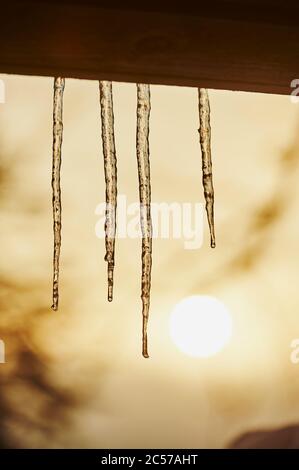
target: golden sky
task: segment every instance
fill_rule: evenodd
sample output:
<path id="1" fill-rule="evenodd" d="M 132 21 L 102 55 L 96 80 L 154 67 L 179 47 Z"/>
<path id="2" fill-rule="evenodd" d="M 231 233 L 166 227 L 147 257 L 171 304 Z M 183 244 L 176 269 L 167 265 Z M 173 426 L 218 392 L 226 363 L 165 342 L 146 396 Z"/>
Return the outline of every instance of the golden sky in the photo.
<path id="1" fill-rule="evenodd" d="M 110 305 L 106 300 L 106 264 L 104 260 L 104 241 L 95 236 L 97 217 L 95 209 L 105 196 L 98 88 L 97 81 L 66 80 L 64 107 L 64 128 L 62 176 L 63 230 L 59 312 L 51 312 L 52 250 L 51 166 L 52 134 L 52 78 L 2 76 L 6 90 L 6 103 L 0 105 L 0 135 L 1 301 L 0 337 L 6 342 L 6 364 L 0 364 L 1 437 L 5 445 L 24 447 L 175 447 L 179 448 L 224 447 L 242 431 L 294 423 L 299 420 L 299 366 L 290 362 L 291 341 L 299 336 L 299 264 L 297 260 L 299 192 L 298 182 L 299 170 L 299 104 L 291 103 L 290 97 L 210 90 L 217 249 L 211 251 L 206 220 L 204 244 L 199 250 L 185 250 L 182 240 L 154 240 L 151 306 L 149 330 L 150 360 L 141 357 L 140 240 L 117 239 L 114 300 Z M 153 202 L 203 202 L 198 125 L 197 90 L 190 88 L 151 86 L 152 106 L 150 136 L 152 195 Z M 191 358 L 182 354 L 172 342 L 169 333 L 169 317 L 174 305 L 185 296 L 208 294 L 221 300 L 230 311 L 233 321 L 233 335 L 229 344 L 214 357 L 206 359 Z M 136 126 L 136 86 L 131 84 L 114 84 L 115 133 L 118 162 L 118 191 L 132 202 L 138 201 L 138 183 L 135 146 Z"/>

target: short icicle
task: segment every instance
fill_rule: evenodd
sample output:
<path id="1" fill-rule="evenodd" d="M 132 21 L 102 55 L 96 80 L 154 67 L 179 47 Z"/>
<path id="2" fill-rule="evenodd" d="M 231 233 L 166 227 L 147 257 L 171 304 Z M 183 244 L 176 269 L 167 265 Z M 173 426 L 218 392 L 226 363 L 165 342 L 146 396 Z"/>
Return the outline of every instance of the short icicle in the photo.
<path id="1" fill-rule="evenodd" d="M 60 77 L 54 78 L 53 120 L 53 151 L 52 174 L 52 193 L 53 215 L 54 244 L 53 267 L 53 300 L 52 309 L 57 311 L 59 300 L 59 264 L 61 244 L 61 193 L 60 180 L 61 158 L 61 151 L 63 135 L 63 96 L 65 84 L 65 79 Z"/>
<path id="2" fill-rule="evenodd" d="M 207 215 L 210 233 L 210 243 L 212 248 L 215 248 L 216 244 L 215 238 L 214 217 L 214 194 L 212 174 L 211 142 L 210 110 L 210 106 L 208 92 L 206 88 L 198 88 L 199 102 L 199 114 L 200 126 L 199 130 L 202 159 L 202 170 L 203 176 L 202 176 Z"/>
<path id="3" fill-rule="evenodd" d="M 102 128 L 102 140 L 104 160 L 104 165 L 106 189 L 106 204 L 105 227 L 105 241 L 106 249 L 105 260 L 108 264 L 108 301 L 112 302 L 113 296 L 114 270 L 115 258 L 115 244 L 116 222 L 117 194 L 117 164 L 115 147 L 114 126 L 113 100 L 112 87 L 112 81 L 99 81 L 100 95 L 101 114 Z"/>
<path id="4" fill-rule="evenodd" d="M 149 314 L 151 281 L 152 255 L 152 232 L 151 209 L 151 195 L 150 172 L 149 149 L 149 129 L 150 107 L 150 86 L 143 84 L 137 84 L 137 134 L 136 139 L 139 185 L 140 209 L 140 218 L 142 238 L 142 277 L 141 288 L 142 310 L 143 323 L 142 336 L 142 353 L 145 358 L 149 357 L 148 351 L 147 334 L 147 330 Z"/>

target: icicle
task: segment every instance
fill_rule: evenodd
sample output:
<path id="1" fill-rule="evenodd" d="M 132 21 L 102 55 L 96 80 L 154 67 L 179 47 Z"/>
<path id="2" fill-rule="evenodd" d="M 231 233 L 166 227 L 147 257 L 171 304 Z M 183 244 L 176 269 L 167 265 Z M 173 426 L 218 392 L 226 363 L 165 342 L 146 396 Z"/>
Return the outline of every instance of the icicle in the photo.
<path id="1" fill-rule="evenodd" d="M 112 82 L 108 81 L 99 81 L 102 128 L 102 138 L 104 161 L 105 178 L 106 186 L 106 208 L 105 237 L 106 251 L 105 260 L 108 264 L 108 301 L 112 301 L 113 297 L 113 280 L 115 253 L 116 214 L 117 198 L 117 164 L 115 147 L 114 128 L 113 100 L 112 89 Z"/>
<path id="2" fill-rule="evenodd" d="M 201 88 L 198 89 L 199 99 L 199 110 L 200 126 L 199 131 L 202 156 L 202 163 L 203 181 L 204 195 L 206 203 L 206 209 L 210 233 L 211 242 L 211 247 L 215 248 L 216 244 L 215 240 L 214 217 L 214 193 L 212 177 L 211 141 L 210 112 L 209 98 L 207 89 Z"/>
<path id="3" fill-rule="evenodd" d="M 53 112 L 53 157 L 52 172 L 53 216 L 54 244 L 53 269 L 53 301 L 52 310 L 58 310 L 59 294 L 59 263 L 61 243 L 61 196 L 60 179 L 61 157 L 61 150 L 63 134 L 63 95 L 65 83 L 65 79 L 60 77 L 54 79 L 54 89 Z"/>
<path id="4" fill-rule="evenodd" d="M 151 274 L 152 260 L 152 241 L 151 202 L 150 168 L 149 153 L 149 128 L 150 106 L 150 89 L 149 85 L 137 84 L 137 137 L 136 141 L 139 183 L 140 209 L 140 219 L 142 235 L 142 282 L 141 290 L 143 325 L 142 353 L 145 358 L 148 358 L 147 330 L 150 302 Z"/>

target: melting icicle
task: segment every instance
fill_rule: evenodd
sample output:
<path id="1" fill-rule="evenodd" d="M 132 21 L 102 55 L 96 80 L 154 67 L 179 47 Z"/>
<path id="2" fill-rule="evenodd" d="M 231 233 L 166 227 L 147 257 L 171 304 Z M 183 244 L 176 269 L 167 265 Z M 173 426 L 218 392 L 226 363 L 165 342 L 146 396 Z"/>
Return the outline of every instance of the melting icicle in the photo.
<path id="1" fill-rule="evenodd" d="M 112 301 L 113 297 L 113 280 L 115 253 L 116 214 L 117 198 L 117 164 L 115 147 L 114 128 L 113 100 L 112 91 L 112 82 L 108 81 L 99 81 L 102 128 L 102 138 L 104 161 L 105 178 L 106 186 L 106 209 L 105 232 L 105 239 L 106 251 L 105 260 L 108 264 L 108 301 Z"/>
<path id="2" fill-rule="evenodd" d="M 54 244 L 53 269 L 53 301 L 52 310 L 58 310 L 59 294 L 59 263 L 61 243 L 61 196 L 60 179 L 61 157 L 61 150 L 63 134 L 63 95 L 65 83 L 65 79 L 60 77 L 54 79 L 53 119 L 53 155 L 52 172 L 53 216 Z"/>
<path id="3" fill-rule="evenodd" d="M 203 181 L 204 195 L 206 203 L 206 208 L 211 240 L 210 242 L 213 249 L 216 245 L 215 239 L 214 216 L 214 193 L 212 177 L 211 141 L 210 112 L 210 108 L 208 92 L 205 88 L 198 88 L 199 100 L 199 110 L 200 126 L 199 131 L 202 156 L 202 163 Z"/>
<path id="4" fill-rule="evenodd" d="M 150 106 L 150 89 L 149 85 L 137 84 L 137 137 L 136 141 L 139 183 L 140 209 L 140 219 L 142 235 L 142 282 L 141 291 L 143 324 L 142 353 L 145 358 L 148 358 L 147 330 L 150 302 L 151 274 L 152 260 L 152 241 L 151 202 L 150 168 L 149 153 L 149 128 Z"/>

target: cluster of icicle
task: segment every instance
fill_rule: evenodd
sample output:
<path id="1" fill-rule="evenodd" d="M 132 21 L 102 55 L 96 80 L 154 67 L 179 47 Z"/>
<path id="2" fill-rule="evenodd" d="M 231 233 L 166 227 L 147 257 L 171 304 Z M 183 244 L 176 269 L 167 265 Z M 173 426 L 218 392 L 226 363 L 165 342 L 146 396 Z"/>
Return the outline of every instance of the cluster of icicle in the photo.
<path id="1" fill-rule="evenodd" d="M 141 287 L 142 311 L 143 324 L 142 331 L 142 355 L 148 359 L 147 331 L 150 303 L 152 255 L 151 189 L 149 147 L 149 128 L 151 104 L 150 95 L 150 86 L 145 84 L 137 84 L 137 118 L 136 147 L 139 183 L 140 213 L 140 221 L 142 237 L 142 264 Z M 99 81 L 102 130 L 102 138 L 106 192 L 105 235 L 105 240 L 108 283 L 108 302 L 113 300 L 113 284 L 115 257 L 116 216 L 117 204 L 117 164 L 115 144 L 112 81 Z M 63 132 L 63 93 L 66 79 L 59 77 L 54 79 L 53 122 L 53 155 L 52 178 L 53 206 L 54 247 L 53 266 L 53 309 L 58 310 L 59 292 L 58 286 L 59 280 L 59 261 L 61 245 L 61 191 L 60 182 L 61 152 Z M 215 248 L 214 213 L 214 194 L 212 176 L 211 147 L 210 108 L 207 89 L 198 88 L 199 118 L 200 125 L 199 130 L 202 160 L 203 187 L 211 240 L 211 247 Z"/>

